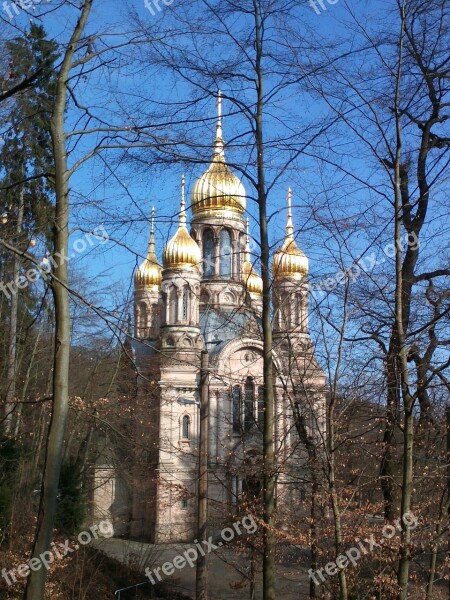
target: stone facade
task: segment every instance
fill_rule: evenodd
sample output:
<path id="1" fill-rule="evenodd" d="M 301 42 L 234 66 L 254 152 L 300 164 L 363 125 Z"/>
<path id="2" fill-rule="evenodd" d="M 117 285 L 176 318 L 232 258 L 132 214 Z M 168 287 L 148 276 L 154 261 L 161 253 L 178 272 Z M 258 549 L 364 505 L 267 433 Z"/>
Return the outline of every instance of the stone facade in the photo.
<path id="1" fill-rule="evenodd" d="M 146 475 L 139 470 L 139 478 L 148 477 L 148 486 L 135 485 L 135 495 L 141 495 L 144 488 L 149 497 L 130 500 L 131 512 L 130 535 L 158 542 L 186 542 L 195 539 L 198 460 L 201 352 L 206 350 L 209 355 L 209 511 L 211 528 L 218 527 L 246 494 L 259 495 L 261 487 L 262 429 L 264 415 L 263 386 L 263 351 L 260 318 L 262 303 L 262 281 L 255 268 L 256 256 L 251 256 L 248 229 L 245 222 L 245 188 L 226 164 L 222 131 L 221 102 L 212 164 L 196 183 L 191 196 L 192 220 L 187 230 L 183 181 L 179 229 L 164 250 L 162 267 L 157 259 L 152 225 L 148 258 L 135 275 L 135 335 L 132 343 L 136 364 L 140 374 L 139 399 L 146 406 L 146 371 L 152 365 L 158 369 L 158 399 L 147 399 L 152 416 L 151 439 L 155 462 Z M 292 472 L 301 467 L 305 449 L 299 444 L 293 417 L 293 409 L 299 402 L 310 435 L 324 428 L 322 415 L 325 395 L 325 377 L 316 362 L 308 331 L 308 260 L 295 243 L 289 196 L 289 209 L 285 243 L 275 255 L 273 264 L 274 352 L 276 375 L 276 455 L 280 465 L 279 504 L 287 507 L 301 491 L 291 486 Z"/>

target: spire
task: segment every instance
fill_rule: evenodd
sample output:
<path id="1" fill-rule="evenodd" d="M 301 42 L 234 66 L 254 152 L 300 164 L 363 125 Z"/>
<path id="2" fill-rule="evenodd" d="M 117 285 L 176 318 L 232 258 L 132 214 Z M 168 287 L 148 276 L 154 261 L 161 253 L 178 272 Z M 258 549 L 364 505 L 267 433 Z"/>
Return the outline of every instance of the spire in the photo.
<path id="1" fill-rule="evenodd" d="M 292 191 L 289 187 L 287 197 L 288 211 L 286 229 L 286 237 L 284 242 L 280 249 L 275 253 L 272 264 L 272 272 L 275 279 L 279 280 L 285 278 L 301 279 L 308 273 L 309 267 L 308 259 L 302 251 L 298 248 L 294 238 L 294 228 L 292 218 Z"/>
<path id="2" fill-rule="evenodd" d="M 186 222 L 187 224 L 185 205 L 186 205 L 185 186 L 185 176 L 183 173 L 181 180 L 181 201 L 180 205 L 179 224 L 179 228 L 184 227 L 186 227 Z"/>
<path id="3" fill-rule="evenodd" d="M 185 177 L 183 173 L 181 180 L 181 197 L 179 219 L 179 225 L 175 234 L 169 241 L 164 249 L 163 258 L 163 265 L 165 269 L 171 269 L 190 268 L 194 267 L 197 268 L 201 261 L 201 252 L 199 246 L 189 233 L 186 226 L 187 220 L 186 213 Z"/>
<path id="4" fill-rule="evenodd" d="M 217 97 L 217 116 L 216 137 L 214 147 L 214 159 L 217 161 L 224 161 L 225 157 L 224 148 L 224 144 L 222 127 L 223 105 L 223 99 L 222 92 L 219 90 Z"/>
<path id="5" fill-rule="evenodd" d="M 154 228 L 155 213 L 155 209 L 152 206 L 151 216 L 150 237 L 148 251 L 148 256 L 152 258 L 156 256 L 155 233 Z"/>
<path id="6" fill-rule="evenodd" d="M 286 230 L 286 240 L 290 242 L 294 242 L 294 230 L 292 218 L 292 190 L 289 186 L 287 197 L 288 210 Z"/>
<path id="7" fill-rule="evenodd" d="M 156 254 L 154 222 L 155 218 L 155 211 L 152 207 L 151 215 L 150 236 L 147 257 L 135 272 L 135 285 L 136 289 L 142 289 L 161 285 L 161 267 Z"/>

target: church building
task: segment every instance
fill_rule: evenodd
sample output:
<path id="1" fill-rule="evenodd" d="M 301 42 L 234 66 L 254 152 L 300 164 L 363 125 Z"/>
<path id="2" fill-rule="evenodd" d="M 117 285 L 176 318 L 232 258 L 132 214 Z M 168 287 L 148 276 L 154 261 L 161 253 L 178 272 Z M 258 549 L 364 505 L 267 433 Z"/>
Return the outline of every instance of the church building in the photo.
<path id="1" fill-rule="evenodd" d="M 130 536 L 145 538 L 157 543 L 192 541 L 196 535 L 200 398 L 200 360 L 206 350 L 209 358 L 209 444 L 208 451 L 210 528 L 220 527 L 245 499 L 260 496 L 262 487 L 262 433 L 264 414 L 263 389 L 263 349 L 260 316 L 262 308 L 262 280 L 258 272 L 256 255 L 252 255 L 248 221 L 246 217 L 246 191 L 242 182 L 227 164 L 222 129 L 222 101 L 219 96 L 217 130 L 211 164 L 195 183 L 190 196 L 191 220 L 187 221 L 184 177 L 182 184 L 178 229 L 163 250 L 161 263 L 156 253 L 153 214 L 148 255 L 135 274 L 133 356 L 139 372 L 139 401 L 149 415 L 148 442 L 148 472 L 142 471 L 135 476 L 145 480 L 145 485 L 132 488 Z M 297 245 L 291 206 L 292 194 L 289 189 L 285 240 L 272 258 L 272 283 L 276 411 L 275 443 L 277 463 L 277 501 L 279 510 L 288 510 L 304 492 L 298 482 L 306 454 L 301 435 L 313 436 L 323 431 L 323 410 L 325 395 L 325 375 L 316 362 L 308 330 L 308 259 Z"/>

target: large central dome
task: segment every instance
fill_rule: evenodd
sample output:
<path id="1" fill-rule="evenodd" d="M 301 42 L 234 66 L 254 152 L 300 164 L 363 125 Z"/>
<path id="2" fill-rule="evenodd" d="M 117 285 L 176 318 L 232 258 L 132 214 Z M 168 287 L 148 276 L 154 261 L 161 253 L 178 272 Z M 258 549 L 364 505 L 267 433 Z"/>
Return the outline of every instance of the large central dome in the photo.
<path id="1" fill-rule="evenodd" d="M 216 160 L 216 156 L 208 169 L 197 181 L 193 189 L 191 198 L 193 215 L 195 216 L 205 212 L 210 213 L 219 210 L 230 210 L 243 215 L 246 205 L 245 188 L 238 178 L 231 170 L 225 162 Z"/>
<path id="2" fill-rule="evenodd" d="M 219 93 L 218 100 L 218 121 L 213 160 L 206 172 L 197 180 L 193 189 L 191 199 L 191 207 L 194 218 L 206 214 L 213 216 L 215 212 L 222 216 L 223 211 L 231 211 L 240 215 L 244 213 L 246 206 L 246 194 L 245 189 L 241 181 L 231 170 L 225 162 L 224 143 L 222 132 L 222 98 Z"/>

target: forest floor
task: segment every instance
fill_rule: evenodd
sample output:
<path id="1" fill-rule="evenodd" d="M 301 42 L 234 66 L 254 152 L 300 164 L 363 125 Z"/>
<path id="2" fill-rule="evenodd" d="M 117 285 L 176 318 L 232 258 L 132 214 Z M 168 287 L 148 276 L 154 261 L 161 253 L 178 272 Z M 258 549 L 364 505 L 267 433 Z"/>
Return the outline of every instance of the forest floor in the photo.
<path id="1" fill-rule="evenodd" d="M 120 539 L 106 539 L 81 547 L 74 553 L 50 565 L 46 589 L 45 600 L 153 600 L 190 600 L 195 597 L 195 567 L 186 566 L 167 577 L 155 570 L 165 563 L 171 563 L 178 557 L 182 557 L 191 546 L 183 544 L 158 546 Z M 222 549 L 218 552 L 211 553 L 208 558 L 208 575 L 209 597 L 213 600 L 243 600 L 250 597 L 249 574 L 251 561 L 249 556 L 235 548 Z M 277 565 L 276 600 L 301 600 L 309 597 L 309 581 L 306 571 L 298 565 L 298 558 L 291 561 L 288 556 Z M 17 582 L 8 586 L 2 573 L 8 574 L 22 563 L 26 545 L 22 539 L 23 549 L 14 551 L 0 548 L 0 600 L 22 600 L 25 580 L 17 575 Z M 442 600 L 449 597 L 447 593 L 448 582 L 441 581 L 435 587 L 432 600 Z M 262 600 L 261 573 L 257 572 L 255 600 Z M 419 599 L 425 598 L 424 587 L 416 585 L 415 590 L 411 590 L 411 597 Z M 157 582 L 159 573 L 162 581 L 153 586 L 145 572 L 148 566 L 151 577 Z M 136 589 L 135 584 L 144 584 Z"/>
<path id="2" fill-rule="evenodd" d="M 196 569 L 188 564 L 168 576 L 164 575 L 159 567 L 166 563 L 171 563 L 178 557 L 181 565 L 186 552 L 194 546 L 186 544 L 154 545 L 119 539 L 108 539 L 95 542 L 96 546 L 108 556 L 140 573 L 141 581 L 148 579 L 145 574 L 146 567 L 156 584 L 159 578 L 175 591 L 186 594 L 190 597 L 195 597 L 195 585 Z M 249 597 L 249 578 L 251 561 L 249 556 L 233 548 L 221 548 L 208 555 L 208 590 L 211 598 L 215 600 L 234 600 Z M 276 586 L 278 600 L 297 600 L 309 591 L 308 575 L 297 566 L 284 563 L 278 567 Z M 261 572 L 256 574 L 256 589 L 255 600 L 262 598 Z"/>
<path id="3" fill-rule="evenodd" d="M 81 548 L 69 558 L 56 562 L 50 566 L 48 580 L 46 587 L 45 600 L 110 600 L 120 597 L 114 592 L 143 580 L 142 575 L 131 568 L 115 560 L 99 550 L 91 547 L 87 546 Z M 164 586 L 160 586 L 156 589 L 149 585 L 139 590 L 133 589 L 121 593 L 120 600 L 142 600 L 146 599 L 161 600 L 185 600 L 190 598 Z M 0 578 L 0 600 L 21 600 L 23 596 L 25 579 L 17 576 L 17 583 L 8 586 L 4 577 Z M 17 562 L 8 562 L 11 558 L 10 553 L 0 551 L 0 569 L 6 565 L 17 564 Z"/>

